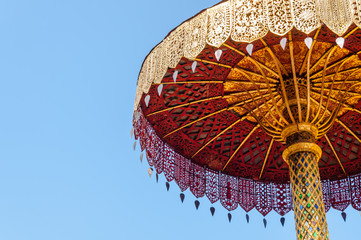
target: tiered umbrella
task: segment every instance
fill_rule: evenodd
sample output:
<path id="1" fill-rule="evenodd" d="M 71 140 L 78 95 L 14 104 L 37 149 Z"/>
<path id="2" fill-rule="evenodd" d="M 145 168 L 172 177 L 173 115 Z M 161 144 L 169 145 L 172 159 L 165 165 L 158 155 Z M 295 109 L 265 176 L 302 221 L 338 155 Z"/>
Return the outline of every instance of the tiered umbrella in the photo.
<path id="1" fill-rule="evenodd" d="M 297 239 L 329 239 L 326 217 L 326 212 L 332 207 L 343 212 L 350 204 L 357 210 L 361 211 L 361 123 L 361 59 L 361 0 L 340 1 L 334 0 L 232 0 L 222 2 L 199 13 L 176 28 L 148 54 L 144 62 L 138 79 L 133 121 L 134 133 L 146 155 L 147 160 L 157 174 L 164 173 L 168 182 L 175 180 L 182 192 L 188 189 L 198 198 L 205 196 L 213 203 L 219 201 L 229 212 L 240 206 L 247 212 L 255 208 L 265 216 L 273 210 L 283 216 L 290 210 L 294 211 Z"/>

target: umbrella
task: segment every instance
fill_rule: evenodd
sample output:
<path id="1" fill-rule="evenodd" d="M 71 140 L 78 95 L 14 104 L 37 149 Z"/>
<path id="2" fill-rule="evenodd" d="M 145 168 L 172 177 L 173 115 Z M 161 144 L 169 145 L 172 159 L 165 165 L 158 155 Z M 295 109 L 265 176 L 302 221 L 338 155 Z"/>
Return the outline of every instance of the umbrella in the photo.
<path id="1" fill-rule="evenodd" d="M 294 209 L 297 239 L 329 239 L 326 217 L 326 212 L 332 207 L 343 212 L 350 204 L 357 210 L 361 211 L 361 164 L 360 137 L 361 90 L 360 29 L 361 1 L 303 0 L 232 0 L 222 2 L 199 13 L 170 32 L 166 38 L 151 51 L 144 61 L 138 78 L 133 120 L 134 134 L 139 141 L 141 149 L 145 150 L 148 161 L 158 174 L 163 172 L 168 182 L 175 180 L 182 192 L 189 188 L 197 198 L 205 196 L 213 203 L 219 201 L 229 212 L 240 206 L 247 212 L 255 208 L 265 217 L 272 209 L 282 216 Z"/>

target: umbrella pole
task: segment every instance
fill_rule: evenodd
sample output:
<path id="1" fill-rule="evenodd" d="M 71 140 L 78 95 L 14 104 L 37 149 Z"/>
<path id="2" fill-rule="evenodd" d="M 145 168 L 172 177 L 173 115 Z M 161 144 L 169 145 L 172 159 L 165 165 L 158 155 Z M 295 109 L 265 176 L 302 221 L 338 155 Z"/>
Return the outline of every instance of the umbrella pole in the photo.
<path id="1" fill-rule="evenodd" d="M 322 153 L 322 151 L 320 147 L 314 143 L 308 142 L 297 141 L 297 143 L 289 144 L 283 154 L 283 157 L 289 165 L 290 179 L 291 184 L 294 213 L 296 228 L 297 239 L 302 240 L 328 240 L 329 236 L 326 218 L 326 214 L 323 200 L 323 196 L 318 165 L 318 161 Z"/>

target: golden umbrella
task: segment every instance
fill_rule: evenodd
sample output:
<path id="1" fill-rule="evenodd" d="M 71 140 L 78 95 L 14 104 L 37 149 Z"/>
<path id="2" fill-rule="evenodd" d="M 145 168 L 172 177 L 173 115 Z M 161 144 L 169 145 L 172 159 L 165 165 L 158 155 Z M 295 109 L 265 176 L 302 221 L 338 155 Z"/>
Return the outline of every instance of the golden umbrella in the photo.
<path id="1" fill-rule="evenodd" d="M 206 195 L 213 202 L 219 200 L 229 210 L 233 210 L 239 205 L 248 211 L 254 207 L 264 215 L 273 209 L 283 215 L 293 207 L 298 239 L 329 239 L 325 212 L 330 205 L 342 211 L 350 204 L 360 211 L 361 187 L 361 158 L 359 149 L 361 134 L 359 121 L 360 117 L 360 85 L 361 63 L 359 56 L 360 50 L 361 1 L 311 0 L 233 0 L 222 2 L 201 12 L 175 29 L 149 53 L 143 64 L 139 77 L 134 110 L 135 135 L 139 139 L 151 165 L 155 166 L 158 173 L 164 172 L 168 181 L 175 179 L 183 192 L 188 186 L 196 197 Z"/>

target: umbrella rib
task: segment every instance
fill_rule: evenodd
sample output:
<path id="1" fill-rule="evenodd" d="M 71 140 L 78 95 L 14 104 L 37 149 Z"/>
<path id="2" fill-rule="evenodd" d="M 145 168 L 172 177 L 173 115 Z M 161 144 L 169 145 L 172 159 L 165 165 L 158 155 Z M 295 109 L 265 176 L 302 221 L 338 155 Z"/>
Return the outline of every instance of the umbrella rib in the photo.
<path id="1" fill-rule="evenodd" d="M 355 92 L 351 92 L 346 90 L 336 89 L 334 90 L 335 92 L 338 91 L 341 93 L 346 93 L 354 95 L 361 95 L 361 93 Z M 332 90 L 328 88 L 324 88 L 323 91 L 328 91 L 328 92 L 332 91 Z M 321 91 L 322 89 L 318 87 L 314 87 L 315 90 L 317 90 Z M 314 90 L 313 92 L 315 92 Z"/>
<path id="2" fill-rule="evenodd" d="M 294 55 L 293 42 L 292 38 L 292 34 L 293 33 L 289 32 L 289 42 L 290 40 L 289 46 L 291 63 L 292 69 L 294 86 L 298 109 L 299 122 L 302 122 L 302 112 L 300 100 L 300 96 L 299 91 L 297 78 L 296 73 Z"/>
<path id="3" fill-rule="evenodd" d="M 325 136 L 325 137 L 333 153 L 337 159 L 339 164 L 341 167 L 345 175 L 348 176 L 348 175 L 345 170 L 343 164 L 341 162 L 339 157 L 330 141 L 326 133 Z"/>
<path id="4" fill-rule="evenodd" d="M 317 112 L 314 118 L 311 122 L 312 125 L 317 119 L 320 112 L 320 111 L 322 104 L 324 92 L 324 81 L 325 81 L 324 77 L 326 72 L 326 67 L 327 69 L 328 62 L 333 52 L 336 48 L 333 48 L 329 53 L 324 64 L 323 70 L 322 74 L 323 73 L 322 85 L 321 89 L 321 93 L 320 100 Z"/>
<path id="5" fill-rule="evenodd" d="M 267 152 L 266 155 L 265 159 L 262 166 L 261 172 L 259 176 L 259 180 L 261 179 L 265 168 L 267 162 L 269 157 L 270 152 L 274 142 L 274 139 L 272 138 Z"/>
<path id="6" fill-rule="evenodd" d="M 247 141 L 252 134 L 253 134 L 255 130 L 259 128 L 259 124 L 255 126 L 248 135 L 244 138 L 240 144 L 231 156 L 224 166 L 222 170 L 223 171 L 224 171 L 230 162 L 234 157 L 237 153 Z"/>
<path id="7" fill-rule="evenodd" d="M 194 60 L 197 61 L 201 62 L 215 65 L 231 69 L 233 67 L 225 64 L 223 64 L 207 60 L 195 58 Z"/>
<path id="8" fill-rule="evenodd" d="M 307 52 L 304 59 L 299 72 L 299 76 L 301 76 L 304 71 L 304 70 L 306 66 L 306 62 L 309 62 L 310 57 L 312 53 L 313 48 L 317 40 L 316 40 L 318 36 L 321 29 L 321 27 L 319 27 L 314 36 L 312 44 L 310 48 Z"/>
<path id="9" fill-rule="evenodd" d="M 349 72 L 353 72 L 361 68 L 359 67 L 355 67 L 345 70 L 339 72 L 339 74 L 347 73 Z M 318 81 L 324 79 L 322 78 L 324 77 L 320 77 L 318 78 L 314 78 L 310 80 L 315 83 L 314 84 L 314 85 L 318 85 L 322 83 Z M 331 74 L 324 75 L 326 76 L 324 78 L 334 77 L 333 76 L 337 73 L 333 73 Z M 336 81 L 334 82 L 338 82 L 340 81 Z"/>
<path id="10" fill-rule="evenodd" d="M 347 60 L 343 62 L 337 69 L 335 73 L 335 77 L 334 75 L 332 82 L 331 87 L 330 89 L 326 88 L 325 90 L 328 90 L 329 92 L 326 105 L 326 109 L 328 109 L 328 104 L 329 106 L 330 99 L 332 92 L 332 91 L 334 87 L 334 82 L 336 77 L 339 72 L 339 71 L 342 67 L 347 61 Z M 325 112 L 325 110 L 322 115 L 318 121 L 317 123 L 316 121 L 316 126 L 321 120 L 322 119 L 323 119 Z M 334 108 L 333 113 L 336 109 L 338 108 Z M 341 91 L 341 89 L 339 89 L 339 94 Z M 334 113 L 330 114 L 333 115 L 333 114 Z"/>
<path id="11" fill-rule="evenodd" d="M 359 137 L 350 129 L 339 119 L 336 119 L 337 122 L 341 124 L 340 125 L 346 129 L 352 136 L 356 138 L 356 140 L 360 142 L 361 144 L 361 141 Z"/>
<path id="12" fill-rule="evenodd" d="M 192 125 L 207 118 L 220 113 L 230 109 L 232 108 L 225 108 L 220 110 L 207 115 L 201 118 L 197 119 L 196 120 L 182 126 L 163 136 L 163 138 L 165 138 L 181 130 L 182 129 Z"/>
<path id="13" fill-rule="evenodd" d="M 333 46 L 331 47 L 320 57 L 317 62 L 313 64 L 310 70 L 311 73 L 317 65 L 323 60 L 326 55 L 327 57 L 327 54 L 335 48 L 338 46 Z M 359 28 L 357 27 L 354 28 L 354 29 L 349 32 L 349 33 L 344 36 L 344 40 L 345 39 L 348 37 Z M 317 73 L 313 74 L 312 73 L 311 77 L 317 75 Z"/>
<path id="14" fill-rule="evenodd" d="M 251 85 L 255 84 L 262 85 L 267 85 L 267 83 L 263 82 L 252 82 L 244 80 L 238 80 L 230 79 L 226 79 L 226 83 L 235 83 L 233 84 L 238 83 L 243 84 L 247 85 L 245 84 Z M 271 83 L 270 86 L 275 87 L 277 86 L 277 84 Z"/>
<path id="15" fill-rule="evenodd" d="M 275 64 L 279 66 L 281 66 L 282 71 L 283 71 L 288 78 L 289 75 L 286 69 L 282 63 L 281 63 L 279 59 L 275 54 L 273 51 L 263 39 L 261 37 L 260 41 L 262 42 L 266 49 L 275 61 Z M 280 76 L 283 74 L 279 72 L 279 76 Z"/>
<path id="16" fill-rule="evenodd" d="M 242 120 L 243 119 L 239 119 L 233 123 L 229 126 L 223 130 L 218 134 L 210 140 L 205 144 L 195 153 L 193 155 L 191 158 L 193 158 L 201 151 L 206 147 L 212 142 L 216 139 L 222 135 L 230 129 L 232 128 Z"/>
<path id="17" fill-rule="evenodd" d="M 339 64 L 344 62 L 345 61 L 349 60 L 351 58 L 356 57 L 359 53 L 360 55 L 361 51 L 360 51 L 355 54 L 351 54 L 344 57 L 340 59 L 333 63 L 324 70 L 321 70 L 315 73 L 314 73 L 309 77 L 315 77 L 324 71 L 326 71 L 338 65 Z M 330 53 L 334 51 L 335 49 L 336 51 L 336 46 L 334 46 L 331 50 L 330 52 L 329 50 Z M 321 77 L 324 78 L 324 77 L 325 76 Z"/>
<path id="18" fill-rule="evenodd" d="M 334 85 L 339 85 L 345 83 L 343 84 L 348 84 L 357 83 L 360 81 L 358 80 L 354 80 L 346 81 L 346 82 L 342 80 L 338 81 L 336 81 L 335 80 Z M 319 83 L 315 83 L 312 85 L 317 86 L 318 86 L 322 84 L 323 83 L 321 83 L 317 82 Z M 328 83 L 326 84 L 330 84 L 332 83 Z M 337 88 L 336 90 L 338 90 Z"/>
<path id="19" fill-rule="evenodd" d="M 263 76 L 257 73 L 244 69 L 238 66 L 235 66 L 233 69 L 236 71 L 240 72 L 244 74 L 248 74 L 262 78 L 264 78 Z M 266 78 L 274 83 L 278 83 L 279 81 L 277 79 L 269 77 Z"/>
<path id="20" fill-rule="evenodd" d="M 177 108 L 179 108 L 203 102 L 217 99 L 224 98 L 223 96 L 215 96 L 217 97 L 205 98 L 206 99 L 197 100 L 192 102 L 179 105 L 167 108 L 153 112 L 154 113 L 147 114 L 147 117 L 150 116 L 160 113 L 176 109 Z"/>
<path id="21" fill-rule="evenodd" d="M 247 56 L 246 54 L 239 50 L 225 43 L 223 45 L 232 50 L 245 57 L 245 58 L 249 58 L 254 60 L 255 61 L 268 71 L 275 75 L 275 76 L 279 77 L 279 74 L 262 63 L 258 61 L 252 57 L 251 56 Z"/>
<path id="22" fill-rule="evenodd" d="M 215 83 L 221 83 L 225 82 L 220 80 L 216 81 L 217 80 L 210 81 L 204 80 L 206 81 L 187 81 L 171 82 L 154 83 L 151 85 L 169 85 L 186 84 L 199 84 L 208 83 L 206 84 Z"/>

